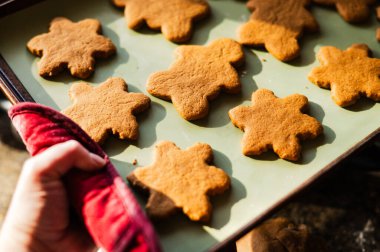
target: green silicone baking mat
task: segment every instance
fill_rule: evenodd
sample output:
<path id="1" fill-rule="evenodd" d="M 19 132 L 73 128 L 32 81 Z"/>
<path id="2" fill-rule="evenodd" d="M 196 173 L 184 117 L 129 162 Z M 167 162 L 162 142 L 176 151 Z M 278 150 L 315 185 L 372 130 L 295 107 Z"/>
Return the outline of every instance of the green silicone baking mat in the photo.
<path id="1" fill-rule="evenodd" d="M 379 45 L 375 38 L 376 27 L 380 26 L 374 17 L 366 23 L 358 26 L 347 24 L 333 9 L 313 7 L 312 12 L 320 24 L 320 33 L 305 34 L 301 41 L 302 50 L 300 57 L 288 63 L 278 61 L 265 51 L 245 48 L 245 65 L 240 70 L 242 92 L 237 95 L 221 95 L 211 103 L 210 114 L 204 119 L 190 123 L 179 116 L 172 104 L 149 95 L 145 87 L 148 76 L 154 72 L 167 69 L 174 59 L 173 51 L 178 45 L 166 40 L 161 33 L 144 28 L 138 32 L 127 28 L 122 10 L 116 8 L 107 0 L 72 0 L 60 1 L 48 0 L 0 19 L 0 52 L 35 101 L 61 110 L 70 105 L 68 90 L 77 79 L 71 77 L 65 72 L 50 81 L 38 76 L 37 63 L 40 59 L 27 52 L 26 42 L 35 35 L 47 32 L 50 21 L 60 15 L 76 21 L 86 18 L 95 18 L 101 21 L 104 35 L 111 38 L 117 47 L 117 55 L 111 58 L 97 61 L 95 74 L 85 81 L 98 85 L 109 77 L 122 77 L 128 82 L 130 92 L 140 92 L 148 94 L 152 101 L 151 109 L 137 117 L 140 127 L 140 136 L 137 142 L 121 141 L 111 137 L 104 146 L 123 178 L 136 167 L 148 165 L 152 162 L 155 144 L 163 140 L 174 141 L 180 148 L 186 148 L 198 142 L 210 143 L 214 151 L 214 163 L 230 175 L 233 188 L 225 194 L 212 198 L 213 210 L 212 221 L 206 225 L 191 222 L 184 215 L 179 214 L 155 224 L 156 228 L 165 251 L 203 251 L 214 248 L 256 221 L 294 193 L 304 188 L 330 168 L 379 132 L 380 118 L 380 104 L 364 99 L 349 108 L 341 108 L 332 101 L 329 90 L 321 89 L 308 81 L 307 76 L 311 69 L 319 64 L 315 60 L 315 54 L 321 46 L 330 45 L 345 49 L 353 43 L 366 43 L 373 51 L 375 57 L 379 55 Z M 233 126 L 228 117 L 228 110 L 240 104 L 250 104 L 251 93 L 259 88 L 271 89 L 279 98 L 298 93 L 308 96 L 310 103 L 309 113 L 323 123 L 324 135 L 303 144 L 302 159 L 298 162 L 283 161 L 270 152 L 254 158 L 245 156 L 241 152 L 241 140 L 244 133 Z M 187 44 L 205 45 L 214 40 L 223 37 L 236 38 L 236 29 L 248 19 L 250 14 L 243 1 L 210 0 L 212 15 L 196 24 L 193 37 Z M 139 164 L 132 165 L 134 158 Z M 142 205 L 145 198 L 139 198 Z"/>

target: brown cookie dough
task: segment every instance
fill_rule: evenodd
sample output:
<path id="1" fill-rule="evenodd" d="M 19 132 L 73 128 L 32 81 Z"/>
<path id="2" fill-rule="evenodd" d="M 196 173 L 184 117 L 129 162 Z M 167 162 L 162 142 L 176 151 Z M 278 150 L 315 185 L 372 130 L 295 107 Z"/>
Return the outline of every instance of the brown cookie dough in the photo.
<path id="1" fill-rule="evenodd" d="M 326 251 L 324 244 L 316 244 L 316 243 L 307 227 L 301 224 L 297 226 L 287 219 L 280 217 L 278 217 L 265 222 L 259 226 L 255 228 L 236 243 L 237 252 L 322 252 Z"/>
<path id="2" fill-rule="evenodd" d="M 94 19 L 85 19 L 76 23 L 71 22 L 68 18 L 54 18 L 50 25 L 49 32 L 34 37 L 27 43 L 27 47 L 31 53 L 42 58 L 38 63 L 39 69 L 39 74 L 44 77 L 51 77 L 56 75 L 67 67 L 73 76 L 84 79 L 89 77 L 94 70 L 95 61 L 94 58 L 104 58 L 108 57 L 116 52 L 116 48 L 111 40 L 101 35 L 101 26 L 100 22 Z"/>
<path id="3" fill-rule="evenodd" d="M 151 94 L 159 98 L 172 101 L 174 106 L 182 117 L 187 120 L 194 120 L 202 118 L 208 114 L 209 108 L 209 101 L 215 99 L 221 90 L 228 93 L 236 93 L 240 92 L 241 86 L 238 74 L 233 66 L 237 66 L 243 62 L 244 58 L 244 54 L 240 45 L 233 40 L 225 38 L 213 41 L 209 46 L 181 46 L 176 49 L 176 59 L 172 66 L 167 71 L 157 72 L 151 75 L 148 80 L 147 87 L 147 91 Z"/>
<path id="4" fill-rule="evenodd" d="M 229 115 L 233 124 L 245 132 L 242 141 L 242 151 L 244 155 L 258 155 L 272 148 L 280 158 L 295 161 L 299 159 L 301 150 L 300 140 L 313 139 L 322 133 L 323 129 L 321 124 L 314 118 L 302 113 L 307 108 L 308 100 L 305 96 L 299 94 L 295 94 L 281 99 L 276 97 L 272 91 L 265 89 L 260 89 L 252 94 L 252 106 L 239 106 L 229 111 Z"/>
<path id="5" fill-rule="evenodd" d="M 161 218 L 169 215 L 180 209 L 193 221 L 209 221 L 211 215 L 212 207 L 208 196 L 210 196 L 222 193 L 230 187 L 230 180 L 227 174 L 221 169 L 210 165 L 213 158 L 211 146 L 202 143 L 198 143 L 186 150 L 182 150 L 173 143 L 168 141 L 160 142 L 156 147 L 155 160 L 152 165 L 135 169 L 127 178 L 132 185 L 149 191 L 150 195 L 146 206 L 148 214 L 152 217 Z"/>
<path id="6" fill-rule="evenodd" d="M 343 107 L 348 106 L 355 103 L 362 95 L 375 101 L 380 101 L 380 81 L 379 77 L 380 73 L 380 59 L 369 57 L 370 51 L 367 45 L 363 44 L 355 44 L 343 51 L 333 46 L 326 46 L 321 48 L 317 54 L 317 58 L 321 64 L 321 66 L 314 68 L 310 73 L 308 77 L 310 81 L 322 88 L 331 89 L 331 94 L 332 98 L 336 104 Z"/>
<path id="7" fill-rule="evenodd" d="M 288 61 L 293 59 L 299 55 L 300 47 L 297 40 L 305 30 L 310 31 L 317 31 L 319 27 L 316 21 L 310 12 L 306 8 L 309 4 L 311 0 L 253 0 L 248 1 L 247 6 L 252 12 L 252 14 L 249 21 L 241 26 L 238 31 L 238 41 L 244 45 L 255 46 L 264 46 L 273 56 L 282 61 Z"/>
<path id="8" fill-rule="evenodd" d="M 128 27 L 132 29 L 138 29 L 145 22 L 149 28 L 156 30 L 161 30 L 165 37 L 169 40 L 175 42 L 185 42 L 191 38 L 193 26 L 193 22 L 201 19 L 205 17 L 209 14 L 210 8 L 206 0 L 143 0 L 145 1 L 137 0 L 113 0 L 113 3 L 118 7 L 125 7 L 125 19 L 126 17 Z"/>
<path id="9" fill-rule="evenodd" d="M 314 0 L 312 1 L 318 4 L 330 6 L 335 6 L 337 10 L 342 17 L 346 22 L 352 22 L 350 23 L 360 22 L 366 20 L 370 15 L 370 10 L 369 6 L 375 3 L 377 1 L 375 0 Z"/>
<path id="10" fill-rule="evenodd" d="M 121 139 L 136 140 L 138 137 L 138 124 L 134 115 L 147 109 L 150 105 L 150 100 L 146 95 L 139 93 L 128 93 L 128 87 L 124 80 L 120 78 L 109 78 L 97 87 L 93 87 L 86 83 L 82 82 L 73 84 L 70 89 L 69 93 L 70 97 L 73 101 L 73 104 L 62 112 L 82 127 L 83 130 L 95 141 L 102 144 L 111 133 L 118 136 Z"/>

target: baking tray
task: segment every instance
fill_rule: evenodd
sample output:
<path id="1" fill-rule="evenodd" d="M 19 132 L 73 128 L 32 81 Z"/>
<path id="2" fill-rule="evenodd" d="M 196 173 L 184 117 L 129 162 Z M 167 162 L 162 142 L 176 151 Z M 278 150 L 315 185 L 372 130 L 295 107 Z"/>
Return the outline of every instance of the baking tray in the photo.
<path id="1" fill-rule="evenodd" d="M 330 170 L 356 150 L 372 140 L 380 131 L 380 105 L 364 98 L 349 108 L 341 108 L 334 104 L 330 97 L 330 91 L 318 88 L 307 80 L 307 75 L 313 67 L 319 65 L 315 60 L 315 54 L 321 46 L 332 45 L 344 49 L 354 43 L 367 43 L 373 51 L 375 57 L 379 57 L 379 45 L 375 39 L 376 22 L 375 17 L 363 25 L 355 26 L 345 23 L 333 9 L 314 7 L 312 11 L 320 25 L 320 33 L 306 35 L 301 39 L 302 51 L 299 58 L 289 63 L 280 62 L 264 51 L 245 49 L 246 64 L 240 71 L 242 91 L 239 95 L 222 95 L 211 103 L 210 115 L 205 119 L 194 122 L 188 122 L 181 118 L 170 103 L 151 96 L 152 104 L 150 110 L 138 116 L 140 127 L 140 136 L 137 142 L 120 141 L 114 138 L 109 139 L 104 147 L 123 178 L 137 166 L 131 165 L 135 158 L 140 166 L 151 164 L 155 144 L 162 140 L 171 140 L 184 149 L 199 141 L 208 143 L 213 147 L 216 165 L 222 168 L 231 176 L 232 190 L 222 195 L 212 198 L 213 214 L 211 223 L 207 225 L 191 222 L 180 213 L 155 225 L 165 251 L 199 251 L 224 249 L 228 243 L 235 240 L 278 208 Z M 122 77 L 128 82 L 130 92 L 142 92 L 148 95 L 145 89 L 146 81 L 150 73 L 167 69 L 174 59 L 173 51 L 178 45 L 168 41 L 159 33 L 144 29 L 138 32 L 128 29 L 124 21 L 123 12 L 104 0 L 61 1 L 47 0 L 0 19 L 0 52 L 4 60 L 0 59 L 0 76 L 2 88 L 13 103 L 32 100 L 60 110 L 70 105 L 68 90 L 71 84 L 77 80 L 64 73 L 48 81 L 37 74 L 37 63 L 39 59 L 29 53 L 25 47 L 27 41 L 35 35 L 47 32 L 49 23 L 54 17 L 63 16 L 75 21 L 87 18 L 97 18 L 102 22 L 104 35 L 111 38 L 118 48 L 117 55 L 105 60 L 97 61 L 95 74 L 86 81 L 96 85 L 113 76 Z M 324 135 L 303 144 L 302 159 L 298 162 L 290 162 L 279 159 L 271 152 L 253 158 L 242 155 L 240 142 L 244 133 L 232 125 L 228 117 L 228 110 L 240 104 L 250 104 L 251 93 L 259 88 L 272 89 L 278 97 L 283 97 L 296 93 L 306 95 L 310 102 L 309 113 L 323 123 Z M 204 45 L 215 39 L 222 37 L 236 38 L 236 28 L 247 20 L 250 14 L 243 1 L 210 0 L 212 16 L 196 25 L 194 35 L 188 44 Z M 137 194 L 141 203 L 146 202 Z"/>

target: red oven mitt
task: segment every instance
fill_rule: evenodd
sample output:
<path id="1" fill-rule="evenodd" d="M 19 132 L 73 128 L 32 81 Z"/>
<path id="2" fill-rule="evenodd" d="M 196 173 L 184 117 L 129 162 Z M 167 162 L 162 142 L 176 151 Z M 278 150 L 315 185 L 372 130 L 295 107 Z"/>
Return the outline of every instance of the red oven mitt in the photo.
<path id="1" fill-rule="evenodd" d="M 106 159 L 106 168 L 94 173 L 87 173 L 73 168 L 64 178 L 70 201 L 72 205 L 78 213 L 97 246 L 107 251 L 117 252 L 128 251 L 141 252 L 150 251 L 154 252 L 161 251 L 157 237 L 151 224 L 139 206 L 136 200 L 102 149 L 75 123 L 60 113 L 47 107 L 33 103 L 21 103 L 10 109 L 9 114 L 15 127 L 18 131 L 31 155 L 35 155 L 56 144 L 75 139 L 90 151 Z"/>

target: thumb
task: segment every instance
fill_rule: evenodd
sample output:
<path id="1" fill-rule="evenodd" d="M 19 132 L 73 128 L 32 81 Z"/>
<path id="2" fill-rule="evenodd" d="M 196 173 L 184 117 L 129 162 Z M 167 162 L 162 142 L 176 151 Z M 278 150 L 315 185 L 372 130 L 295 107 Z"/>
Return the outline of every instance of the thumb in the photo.
<path id="1" fill-rule="evenodd" d="M 103 158 L 92 153 L 91 153 L 75 140 L 71 140 L 66 142 L 55 145 L 47 149 L 43 152 L 31 158 L 25 163 L 24 168 L 35 174 L 39 178 L 45 178 L 56 179 L 61 177 L 69 171 L 70 169 L 75 168 L 86 171 L 95 171 L 105 166 L 106 162 Z"/>

